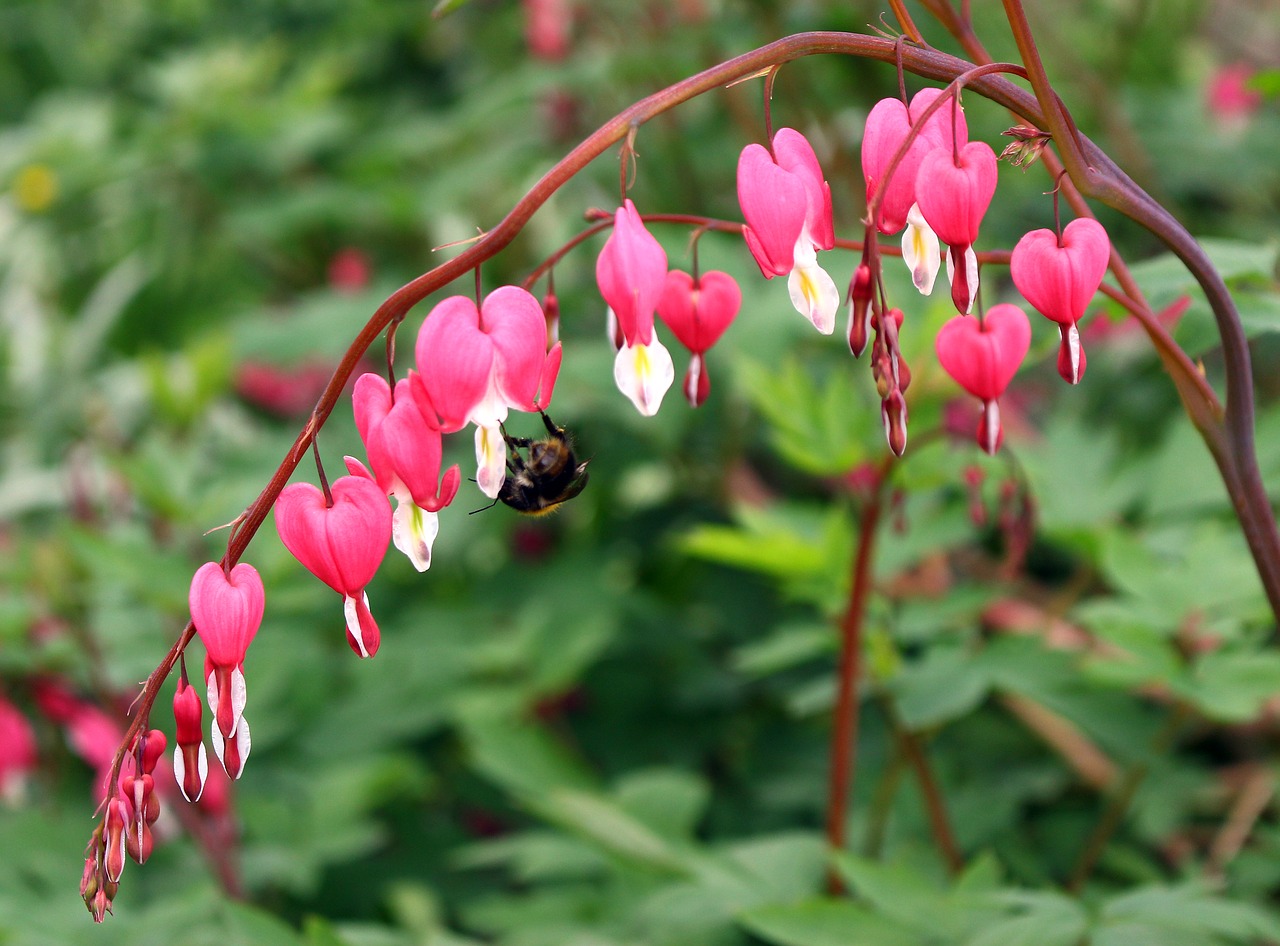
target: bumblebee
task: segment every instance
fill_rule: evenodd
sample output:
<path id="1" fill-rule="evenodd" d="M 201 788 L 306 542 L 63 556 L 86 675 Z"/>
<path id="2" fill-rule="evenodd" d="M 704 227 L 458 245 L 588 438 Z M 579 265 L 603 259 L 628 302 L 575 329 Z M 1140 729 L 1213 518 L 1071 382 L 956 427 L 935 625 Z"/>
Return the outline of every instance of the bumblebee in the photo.
<path id="1" fill-rule="evenodd" d="M 548 433 L 548 438 L 538 439 L 511 437 L 502 427 L 502 435 L 509 449 L 507 461 L 507 476 L 496 499 L 523 514 L 536 516 L 548 514 L 561 504 L 582 492 L 588 482 L 587 461 L 578 462 L 565 429 L 555 425 L 544 411 L 541 416 Z M 522 449 L 527 449 L 527 459 L 520 454 Z"/>

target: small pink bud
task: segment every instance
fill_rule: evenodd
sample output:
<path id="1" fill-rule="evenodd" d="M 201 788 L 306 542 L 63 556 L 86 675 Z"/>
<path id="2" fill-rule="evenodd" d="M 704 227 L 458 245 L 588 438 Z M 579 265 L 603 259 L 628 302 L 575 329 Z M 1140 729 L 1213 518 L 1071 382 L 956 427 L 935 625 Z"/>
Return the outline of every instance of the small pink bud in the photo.
<path id="1" fill-rule="evenodd" d="M 154 849 L 154 840 L 152 831 L 148 823 L 142 822 L 132 826 L 126 837 L 126 850 L 130 858 L 140 865 L 145 864 Z"/>
<path id="2" fill-rule="evenodd" d="M 103 835 L 103 864 L 105 875 L 111 881 L 118 882 L 123 872 L 126 852 L 125 847 L 125 837 L 126 827 L 129 819 L 126 802 L 118 796 L 111 799 L 108 804 Z"/>
<path id="3" fill-rule="evenodd" d="M 848 341 L 851 353 L 858 359 L 865 350 L 869 337 L 872 294 L 872 274 L 869 264 L 863 263 L 857 267 L 851 280 L 848 300 L 849 312 Z"/>
<path id="4" fill-rule="evenodd" d="M 881 405 L 882 419 L 888 445 L 895 455 L 900 457 L 904 454 L 907 443 L 907 405 L 901 391 L 895 389 L 890 392 L 888 397 L 883 400 Z"/>
<path id="5" fill-rule="evenodd" d="M 142 772 L 148 775 L 153 772 L 158 761 L 163 753 L 167 743 L 167 739 L 164 733 L 156 728 L 147 731 L 143 739 L 142 752 Z"/>

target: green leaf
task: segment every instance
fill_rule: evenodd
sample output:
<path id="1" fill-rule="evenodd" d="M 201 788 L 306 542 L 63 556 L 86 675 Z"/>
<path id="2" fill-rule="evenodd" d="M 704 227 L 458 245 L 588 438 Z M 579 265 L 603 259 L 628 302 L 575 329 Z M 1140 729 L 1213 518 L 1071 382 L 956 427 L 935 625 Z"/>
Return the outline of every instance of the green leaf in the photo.
<path id="1" fill-rule="evenodd" d="M 519 795 L 534 797 L 562 787 L 585 788 L 595 785 L 595 779 L 584 766 L 541 728 L 500 714 L 492 715 L 467 711 L 463 717 L 463 734 L 471 756 L 472 765 L 480 772 Z"/>
<path id="2" fill-rule="evenodd" d="M 697 527 L 685 534 L 679 545 L 687 554 L 772 576 L 782 582 L 787 593 L 795 597 L 823 604 L 840 600 L 847 580 L 847 563 L 852 552 L 853 539 L 847 514 L 839 505 L 819 512 L 807 508 L 781 504 L 766 508 L 740 508 L 734 513 L 740 524 L 736 527 L 708 525 Z"/>
<path id="3" fill-rule="evenodd" d="M 918 931 L 844 900 L 817 899 L 794 905 L 764 907 L 747 911 L 739 917 L 739 922 L 751 933 L 778 946 L 901 946 L 924 946 L 937 940 L 922 940 Z"/>
<path id="4" fill-rule="evenodd" d="M 753 677 L 766 676 L 820 658 L 827 657 L 836 651 L 837 636 L 833 628 L 827 625 L 799 624 L 795 625 L 784 625 L 768 636 L 740 647 L 732 655 L 732 664 L 737 671 Z"/>
<path id="5" fill-rule="evenodd" d="M 1210 652 L 1197 661 L 1188 683 L 1179 687 L 1179 691 L 1190 700 L 1209 718 L 1229 723 L 1241 723 L 1257 718 L 1266 703 L 1280 693 L 1280 653 L 1243 648 Z"/>
<path id="6" fill-rule="evenodd" d="M 1039 891 L 1005 891 L 993 896 L 994 902 L 1009 908 L 1013 914 L 988 924 L 979 933 L 964 941 L 964 946 L 1078 946 L 1088 929 L 1088 916 L 1079 902 L 1061 894 Z"/>
<path id="7" fill-rule="evenodd" d="M 796 357 L 788 357 L 779 365 L 743 361 L 737 368 L 743 387 L 766 420 L 773 445 L 785 460 L 804 472 L 819 476 L 836 476 L 848 473 L 866 454 L 866 444 L 874 430 L 879 428 L 878 412 L 853 372 L 832 371 L 819 380 Z"/>
<path id="8" fill-rule="evenodd" d="M 559 788 L 540 796 L 528 798 L 526 803 L 541 816 L 574 832 L 608 852 L 627 861 L 665 871 L 684 873 L 691 869 L 691 863 L 682 852 L 614 802 L 595 794 L 567 788 Z"/>
<path id="9" fill-rule="evenodd" d="M 674 769 L 656 769 L 630 773 L 618 781 L 615 792 L 619 802 L 624 809 L 664 837 L 672 839 L 688 839 L 705 811 L 710 797 L 710 788 L 706 780 L 694 774 Z"/>
<path id="10" fill-rule="evenodd" d="M 918 730 L 946 723 L 967 714 L 982 702 L 990 687 L 990 679 L 982 663 L 961 647 L 937 646 L 930 649 L 922 660 L 903 665 L 897 677 L 890 681 L 890 686 L 897 698 L 897 708 L 907 729 Z"/>
<path id="11" fill-rule="evenodd" d="M 1109 931 L 1107 938 L 1094 940 L 1117 946 L 1121 943 L 1119 932 L 1160 931 L 1171 936 L 1166 942 L 1205 942 L 1205 937 L 1214 936 L 1235 943 L 1252 943 L 1259 938 L 1280 939 L 1280 925 L 1275 916 L 1252 904 L 1231 901 L 1211 894 L 1196 884 L 1185 884 L 1174 887 L 1148 886 L 1112 898 L 1102 907 L 1099 917 L 1099 935 Z M 1154 938 L 1142 942 L 1157 942 Z"/>

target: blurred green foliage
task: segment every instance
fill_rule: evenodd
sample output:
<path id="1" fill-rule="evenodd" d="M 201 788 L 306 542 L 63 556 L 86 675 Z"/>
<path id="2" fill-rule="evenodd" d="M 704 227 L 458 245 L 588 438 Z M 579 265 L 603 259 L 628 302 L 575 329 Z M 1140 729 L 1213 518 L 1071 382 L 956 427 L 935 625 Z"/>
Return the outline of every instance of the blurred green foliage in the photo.
<path id="1" fill-rule="evenodd" d="M 799 29 L 864 29 L 881 15 L 872 4 L 727 0 L 575 4 L 564 60 L 530 55 L 520 3 L 475 0 L 436 20 L 428 2 L 5 1 L 0 11 L 0 690 L 35 720 L 42 758 L 24 797 L 0 809 L 0 943 L 205 944 L 604 946 L 774 943 L 780 946 L 1236 944 L 1279 941 L 1280 842 L 1271 792 L 1280 673 L 1274 623 L 1217 475 L 1144 340 L 1119 320 L 1091 347 L 1081 390 L 1063 390 L 1051 368 L 1052 327 L 1037 321 L 1032 363 L 1010 393 L 1006 452 L 989 461 L 965 438 L 934 436 L 958 408 L 966 431 L 978 417 L 932 361 L 932 333 L 948 314 L 945 294 L 917 301 L 901 272 L 890 291 L 911 302 L 902 342 L 913 369 L 912 436 L 876 561 L 849 851 L 832 859 L 822 836 L 837 635 L 864 496 L 847 474 L 886 456 L 872 384 L 838 340 L 816 338 L 775 283 L 763 284 L 738 240 L 711 233 L 700 241 L 701 266 L 730 270 L 748 289 L 739 322 L 708 358 L 714 393 L 696 413 L 673 392 L 656 420 L 641 420 L 612 387 L 591 243 L 556 267 L 567 357 L 552 412 L 591 459 L 591 487 L 554 518 L 531 524 L 465 490 L 445 513 L 431 571 L 419 576 L 393 550 L 369 592 L 385 638 L 377 660 L 356 662 L 343 642 L 340 602 L 294 563 L 268 526 L 247 552 L 268 585 L 267 619 L 246 664 L 254 752 L 233 794 L 239 832 L 227 853 L 247 898 L 228 899 L 203 849 L 173 817 L 149 864 L 127 866 L 113 920 L 93 932 L 75 890 L 92 809 L 91 773 L 35 703 L 36 681 L 54 679 L 119 716 L 184 623 L 190 573 L 222 550 L 225 532 L 287 451 L 336 359 L 383 297 L 499 218 L 574 142 L 633 100 L 732 55 Z M 1237 294 L 1258 358 L 1261 464 L 1272 490 L 1280 487 L 1280 412 L 1274 407 L 1279 111 L 1274 92 L 1247 121 L 1225 125 L 1204 103 L 1214 68 L 1275 38 L 1274 24 L 1186 0 L 1175 15 L 1135 1 L 1032 9 L 1052 73 L 1081 125 L 1200 235 Z M 763 136 L 757 82 L 693 101 L 641 130 L 634 196 L 643 210 L 737 217 L 733 175 L 739 149 Z M 856 159 L 866 110 L 896 86 L 891 68 L 832 58 L 789 64 L 778 80 L 773 117 L 813 136 L 833 187 L 841 236 L 852 236 L 863 193 Z M 482 276 L 488 288 L 517 279 L 580 230 L 583 210 L 616 205 L 617 165 L 603 158 L 561 191 Z M 1001 248 L 1052 219 L 1043 174 L 1005 167 L 980 249 Z M 1188 276 L 1131 224 L 1101 214 L 1156 308 L 1192 290 Z M 926 752 L 967 863 L 949 878 L 900 744 L 905 730 Z M 1079 896 L 1062 889 L 1125 772 L 1143 774 L 1120 828 Z M 1196 297 L 1176 336 L 1217 381 L 1212 317 Z M 330 470 L 361 449 L 345 403 L 319 437 Z M 1012 496 L 1032 496 L 1037 527 L 1024 558 L 1011 543 Z M 996 57 L 1014 55 L 995 5 L 973 5 Z M 1008 116 L 967 96 L 973 132 L 994 143 Z M 656 226 L 674 266 L 689 266 L 685 231 Z M 1081 768 L 1085 748 L 1107 760 L 1115 781 L 1101 785 Z M 1011 292 L 1003 273 L 984 273 L 988 302 Z M 405 322 L 399 348 L 408 351 L 424 309 Z M 830 266 L 839 284 L 856 262 L 846 253 Z M 169 732 L 169 684 L 153 722 Z M 462 436 L 448 450 L 467 469 L 470 447 Z M 931 43 L 953 44 L 917 10 Z M 1251 811 L 1244 838 L 1226 833 Z M 849 892 L 828 893 L 829 869 Z"/>

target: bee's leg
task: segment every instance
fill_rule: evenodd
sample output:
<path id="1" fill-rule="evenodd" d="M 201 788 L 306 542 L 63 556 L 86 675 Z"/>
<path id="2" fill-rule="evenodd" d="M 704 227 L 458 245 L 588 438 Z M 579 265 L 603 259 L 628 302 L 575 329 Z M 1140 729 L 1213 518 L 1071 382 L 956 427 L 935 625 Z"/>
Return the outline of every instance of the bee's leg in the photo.
<path id="1" fill-rule="evenodd" d="M 554 437 L 563 437 L 563 431 L 554 424 L 544 410 L 540 411 L 541 417 L 548 432 Z"/>

